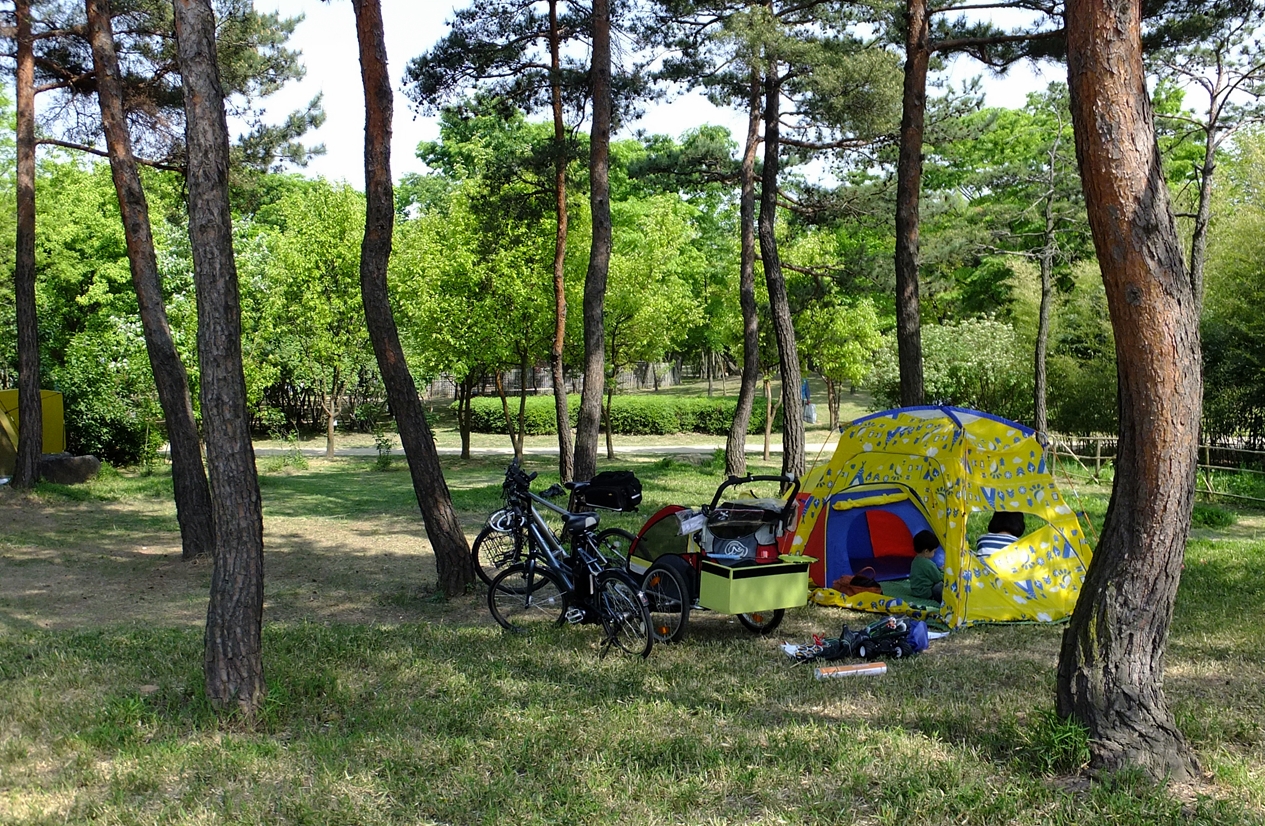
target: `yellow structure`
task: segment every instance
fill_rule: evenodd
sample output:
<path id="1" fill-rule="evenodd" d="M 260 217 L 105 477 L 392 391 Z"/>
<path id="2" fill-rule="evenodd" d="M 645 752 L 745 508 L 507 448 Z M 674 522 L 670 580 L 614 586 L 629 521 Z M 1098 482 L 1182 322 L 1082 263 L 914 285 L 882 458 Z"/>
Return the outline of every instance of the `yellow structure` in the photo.
<path id="1" fill-rule="evenodd" d="M 0 390 L 0 476 L 11 476 L 15 465 L 19 423 L 18 402 L 18 390 Z M 66 447 L 64 423 L 64 412 L 62 394 L 55 391 L 41 390 L 43 433 L 42 453 L 63 453 Z"/>
<path id="2" fill-rule="evenodd" d="M 843 429 L 834 456 L 805 481 L 808 494 L 791 548 L 794 553 L 832 553 L 826 513 L 850 500 L 867 499 L 867 491 L 882 494 L 864 503 L 867 508 L 893 507 L 892 495 L 913 505 L 940 540 L 945 552 L 945 588 L 940 609 L 877 593 L 848 596 L 824 587 L 814 592 L 814 601 L 883 613 L 936 617 L 951 627 L 998 621 L 1056 621 L 1068 617 L 1074 607 L 1093 552 L 1077 519 L 1059 491 L 1046 464 L 1044 450 L 1032 429 L 985 413 L 953 407 L 937 406 L 895 409 L 860 419 Z M 972 512 L 990 512 L 999 510 L 1020 511 L 1043 522 L 1038 528 L 985 559 L 974 554 L 967 534 L 967 516 Z"/>

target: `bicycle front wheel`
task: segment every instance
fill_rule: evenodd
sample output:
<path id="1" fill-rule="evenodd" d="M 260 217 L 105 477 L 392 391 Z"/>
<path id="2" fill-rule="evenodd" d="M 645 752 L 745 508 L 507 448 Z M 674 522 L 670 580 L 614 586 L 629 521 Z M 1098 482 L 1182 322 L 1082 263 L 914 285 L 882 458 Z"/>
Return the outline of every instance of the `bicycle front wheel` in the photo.
<path id="1" fill-rule="evenodd" d="M 644 658 L 649 655 L 654 641 L 650 615 L 644 596 L 619 573 L 614 571 L 608 571 L 598 575 L 596 602 L 608 646 L 617 647 L 626 653 Z"/>
<path id="2" fill-rule="evenodd" d="M 523 536 L 520 530 L 501 531 L 488 524 L 481 530 L 474 541 L 471 551 L 475 572 L 484 583 L 489 585 L 498 572 L 521 559 L 523 547 Z"/>
<path id="3" fill-rule="evenodd" d="M 494 577 L 489 587 L 488 604 L 491 614 L 504 629 L 520 633 L 548 624 L 561 624 L 568 604 L 566 592 L 557 576 L 549 570 L 540 566 L 517 563 L 505 569 Z"/>

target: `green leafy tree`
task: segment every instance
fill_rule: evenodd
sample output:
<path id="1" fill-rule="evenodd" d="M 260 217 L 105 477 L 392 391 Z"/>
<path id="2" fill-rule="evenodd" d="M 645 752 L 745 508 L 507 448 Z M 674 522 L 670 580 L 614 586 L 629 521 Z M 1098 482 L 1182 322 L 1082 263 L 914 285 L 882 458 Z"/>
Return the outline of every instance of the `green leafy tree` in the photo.
<path id="1" fill-rule="evenodd" d="M 657 361 L 683 341 L 692 327 L 702 321 L 702 310 L 687 275 L 702 266 L 703 258 L 692 244 L 696 234 L 691 222 L 694 210 L 677 196 L 661 195 L 642 200 L 620 202 L 613 206 L 616 242 L 612 257 L 604 320 L 608 366 L 605 416 L 608 458 L 615 458 L 610 425 L 610 408 L 619 371 L 637 361 Z"/>
<path id="2" fill-rule="evenodd" d="M 799 315 L 796 326 L 806 362 L 826 383 L 830 427 L 832 431 L 839 425 L 839 384 L 848 383 L 854 386 L 862 382 L 872 369 L 875 355 L 883 341 L 877 309 L 869 298 L 863 297 L 854 302 L 818 303 L 810 306 Z"/>
<path id="3" fill-rule="evenodd" d="M 262 313 L 258 333 L 269 346 L 268 358 L 284 380 L 311 390 L 324 413 L 327 457 L 333 457 L 335 448 L 335 425 L 349 384 L 372 364 L 358 282 L 364 215 L 364 197 L 345 184 L 333 185 L 321 180 L 283 197 L 270 212 L 279 226 L 269 234 Z"/>
<path id="4" fill-rule="evenodd" d="M 459 393 L 459 420 L 468 426 L 470 398 L 476 384 L 488 375 L 495 379 L 506 411 L 507 428 L 516 451 L 521 453 L 526 413 L 527 377 L 538 360 L 552 353 L 545 341 L 557 342 L 556 316 L 547 331 L 544 326 L 551 314 L 544 300 L 554 291 L 543 275 L 556 272 L 544 247 L 550 235 L 547 226 L 553 210 L 546 181 L 522 171 L 536 153 L 548 148 L 548 130 L 543 124 L 528 123 L 520 112 L 507 112 L 498 102 L 484 98 L 443 112 L 440 140 L 419 145 L 419 155 L 451 184 L 447 197 L 424 215 L 426 235 L 449 237 L 448 247 L 468 250 L 469 255 L 455 255 L 450 262 L 428 264 L 431 273 L 446 273 L 447 288 L 427 287 L 431 310 L 419 314 L 422 335 L 442 345 L 433 351 L 443 355 L 443 364 L 432 365 L 456 377 Z M 501 375 L 513 366 L 521 377 L 517 417 L 510 413 Z M 454 318 L 485 318 L 485 331 L 454 335 L 442 329 Z M 454 303 L 464 304 L 465 315 L 438 316 L 434 309 Z M 419 254 L 433 248 L 433 240 L 417 244 Z M 448 220 L 448 227 L 435 227 L 435 220 Z"/>

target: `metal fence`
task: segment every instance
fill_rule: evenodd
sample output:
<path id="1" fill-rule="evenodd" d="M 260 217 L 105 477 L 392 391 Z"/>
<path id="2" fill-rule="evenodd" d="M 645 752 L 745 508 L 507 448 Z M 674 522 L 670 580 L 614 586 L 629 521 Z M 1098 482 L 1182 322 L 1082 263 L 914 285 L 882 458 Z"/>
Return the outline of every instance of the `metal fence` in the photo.
<path id="1" fill-rule="evenodd" d="M 1197 464 L 1200 493 L 1211 496 L 1265 504 L 1265 498 L 1227 490 L 1218 490 L 1214 484 L 1227 476 L 1265 477 L 1265 451 L 1224 443 L 1216 444 L 1206 443 L 1199 446 L 1199 460 Z M 1105 469 L 1114 470 L 1114 462 L 1118 447 L 1118 437 L 1113 435 L 1071 436 L 1051 434 L 1049 441 L 1049 450 L 1052 457 L 1067 459 L 1081 466 L 1092 479 L 1101 480 Z M 1243 487 L 1256 487 L 1252 483 Z"/>

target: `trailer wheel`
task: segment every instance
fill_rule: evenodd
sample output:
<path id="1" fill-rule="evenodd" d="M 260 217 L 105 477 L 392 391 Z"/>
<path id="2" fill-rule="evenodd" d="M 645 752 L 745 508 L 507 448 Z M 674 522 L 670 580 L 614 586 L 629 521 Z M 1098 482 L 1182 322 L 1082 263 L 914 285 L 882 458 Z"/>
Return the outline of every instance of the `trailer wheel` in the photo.
<path id="1" fill-rule="evenodd" d="M 776 609 L 769 611 L 764 611 L 739 614 L 738 619 L 746 628 L 754 633 L 762 635 L 769 634 L 778 627 L 784 618 L 785 609 Z"/>

